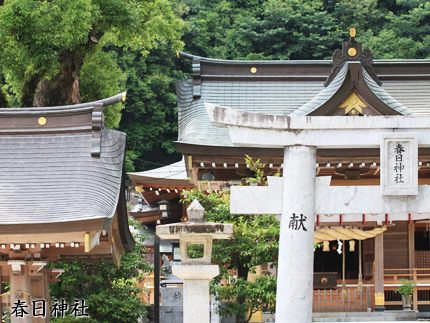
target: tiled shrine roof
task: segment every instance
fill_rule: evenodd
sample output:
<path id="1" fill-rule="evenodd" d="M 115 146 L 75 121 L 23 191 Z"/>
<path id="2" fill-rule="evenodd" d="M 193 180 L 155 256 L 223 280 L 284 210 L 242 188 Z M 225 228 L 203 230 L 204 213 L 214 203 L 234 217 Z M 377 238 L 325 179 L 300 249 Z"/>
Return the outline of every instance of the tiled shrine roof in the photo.
<path id="1" fill-rule="evenodd" d="M 72 106 L 41 108 L 22 108 L 0 109 L 0 234 L 33 233 L 52 233 L 86 231 L 97 231 L 108 228 L 117 214 L 121 239 L 126 250 L 131 251 L 134 243 L 129 231 L 122 186 L 124 182 L 124 158 L 126 143 L 126 133 L 105 129 L 104 124 L 103 106 L 119 102 L 125 93 L 105 100 Z"/>
<path id="2" fill-rule="evenodd" d="M 233 146 L 226 129 L 214 127 L 210 124 L 204 104 L 206 102 L 244 111 L 275 115 L 308 115 L 316 110 L 336 93 L 344 82 L 348 69 L 348 63 L 343 66 L 328 86 L 324 88 L 324 83 L 329 75 L 332 67 L 332 61 L 231 61 L 211 59 L 180 53 L 181 57 L 193 59 L 193 79 L 180 81 L 176 84 L 179 112 L 178 111 L 179 129 L 178 142 L 184 144 L 214 146 Z M 430 60 L 375 60 L 373 64 L 374 70 L 382 82 L 382 86 L 378 85 L 363 66 L 360 71 L 367 86 L 379 100 L 393 110 L 393 114 L 411 115 L 416 114 L 430 114 L 430 108 L 426 105 L 430 98 Z M 252 73 L 251 68 L 256 68 L 257 72 Z"/>
<path id="3" fill-rule="evenodd" d="M 86 220 L 101 218 L 110 220 L 114 215 L 118 200 L 121 181 L 123 159 L 125 147 L 125 133 L 104 129 L 102 133 L 101 150 L 100 157 L 92 157 L 90 153 L 92 133 L 78 133 L 23 135 L 0 135 L 0 224 L 50 223 Z"/>

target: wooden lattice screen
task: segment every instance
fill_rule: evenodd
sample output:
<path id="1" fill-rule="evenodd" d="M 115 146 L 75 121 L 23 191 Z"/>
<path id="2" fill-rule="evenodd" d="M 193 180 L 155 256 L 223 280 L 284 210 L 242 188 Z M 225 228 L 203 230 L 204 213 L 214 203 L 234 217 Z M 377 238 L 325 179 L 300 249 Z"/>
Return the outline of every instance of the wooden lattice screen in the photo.
<path id="1" fill-rule="evenodd" d="M 418 268 L 430 268 L 430 251 L 426 251 L 428 250 L 424 251 L 415 251 L 415 267 Z"/>

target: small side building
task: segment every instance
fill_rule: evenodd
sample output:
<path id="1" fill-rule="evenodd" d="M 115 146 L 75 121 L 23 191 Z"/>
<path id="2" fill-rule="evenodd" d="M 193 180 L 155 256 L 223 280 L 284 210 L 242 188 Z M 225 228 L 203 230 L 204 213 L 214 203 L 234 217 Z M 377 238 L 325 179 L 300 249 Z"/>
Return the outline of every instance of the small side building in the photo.
<path id="1" fill-rule="evenodd" d="M 10 281 L 10 293 L 2 296 L 1 301 L 2 307 L 24 301 L 28 307 L 29 314 L 21 318 L 12 317 L 12 322 L 49 322 L 49 282 L 56 281 L 62 269 L 46 269 L 49 262 L 64 261 L 105 261 L 112 260 L 119 266 L 120 255 L 133 251 L 135 242 L 129 230 L 124 190 L 126 134 L 105 128 L 104 117 L 105 107 L 125 100 L 125 92 L 116 96 L 100 101 L 70 106 L 39 108 L 22 108 L 0 109 L 0 276 L 2 282 Z M 36 300 L 45 300 L 47 308 L 47 317 L 32 317 L 32 302 Z"/>

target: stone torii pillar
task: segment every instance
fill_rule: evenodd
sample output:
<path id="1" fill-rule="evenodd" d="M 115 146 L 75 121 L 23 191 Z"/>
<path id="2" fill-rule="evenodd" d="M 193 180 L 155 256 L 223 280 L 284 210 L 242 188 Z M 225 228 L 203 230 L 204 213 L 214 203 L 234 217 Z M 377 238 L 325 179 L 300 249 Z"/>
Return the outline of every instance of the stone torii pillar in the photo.
<path id="1" fill-rule="evenodd" d="M 309 146 L 291 146 L 284 149 L 284 183 L 282 215 L 279 246 L 277 295 L 276 312 L 277 322 L 279 317 L 283 318 L 281 322 L 312 322 L 312 305 L 314 245 L 314 217 L 316 148 Z"/>
<path id="2" fill-rule="evenodd" d="M 219 265 L 211 265 L 212 243 L 212 239 L 231 239 L 233 236 L 233 224 L 226 224 L 203 222 L 204 213 L 204 209 L 198 201 L 195 199 L 187 209 L 188 217 L 188 221 L 183 223 L 177 223 L 157 226 L 156 233 L 161 239 L 180 239 L 181 261 L 181 265 L 172 266 L 172 273 L 177 276 L 183 279 L 184 283 L 183 308 L 183 323 L 210 323 L 210 295 L 209 284 L 212 278 L 219 275 Z M 203 258 L 190 258 L 188 254 L 188 247 L 191 245 L 203 245 Z"/>

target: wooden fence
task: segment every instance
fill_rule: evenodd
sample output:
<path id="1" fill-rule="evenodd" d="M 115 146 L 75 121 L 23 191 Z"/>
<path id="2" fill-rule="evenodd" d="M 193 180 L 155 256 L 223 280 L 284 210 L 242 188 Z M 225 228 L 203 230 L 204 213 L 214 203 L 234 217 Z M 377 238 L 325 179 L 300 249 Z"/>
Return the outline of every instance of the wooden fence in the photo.
<path id="1" fill-rule="evenodd" d="M 346 288 L 346 294 L 342 296 L 342 289 L 340 288 L 332 290 L 314 290 L 313 297 L 313 312 L 367 312 L 367 309 L 371 307 L 371 301 L 370 288 L 366 287 L 363 287 L 363 292 L 357 292 L 356 287 L 352 288 Z"/>

